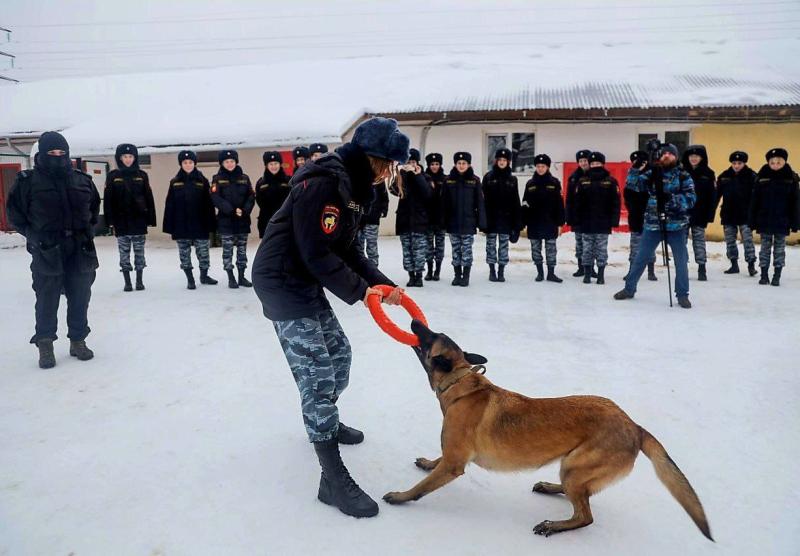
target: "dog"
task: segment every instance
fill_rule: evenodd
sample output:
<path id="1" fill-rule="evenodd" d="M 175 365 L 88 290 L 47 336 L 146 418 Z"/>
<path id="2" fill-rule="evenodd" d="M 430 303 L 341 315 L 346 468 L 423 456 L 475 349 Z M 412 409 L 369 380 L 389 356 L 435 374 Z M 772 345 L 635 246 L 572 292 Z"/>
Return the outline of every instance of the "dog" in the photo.
<path id="1" fill-rule="evenodd" d="M 421 343 L 414 350 L 427 374 L 429 382 L 439 401 L 444 416 L 441 436 L 442 456 L 433 460 L 417 458 L 415 465 L 431 473 L 408 491 L 388 493 L 382 498 L 391 505 L 417 500 L 463 475 L 466 464 L 474 463 L 487 470 L 512 471 L 537 468 L 557 460 L 561 461 L 560 484 L 537 482 L 532 491 L 544 494 L 564 494 L 572 504 L 574 512 L 570 519 L 555 521 L 545 520 L 534 527 L 533 533 L 546 536 L 591 525 L 593 521 L 589 500 L 591 496 L 630 472 L 640 450 L 651 460 L 657 476 L 707 538 L 714 541 L 701 502 L 689 482 L 656 438 L 637 424 L 611 400 L 594 396 L 572 396 L 560 398 L 529 398 L 494 385 L 480 372 L 487 361 L 483 356 L 465 352 L 448 336 L 433 331 L 416 319 L 410 327 Z"/>

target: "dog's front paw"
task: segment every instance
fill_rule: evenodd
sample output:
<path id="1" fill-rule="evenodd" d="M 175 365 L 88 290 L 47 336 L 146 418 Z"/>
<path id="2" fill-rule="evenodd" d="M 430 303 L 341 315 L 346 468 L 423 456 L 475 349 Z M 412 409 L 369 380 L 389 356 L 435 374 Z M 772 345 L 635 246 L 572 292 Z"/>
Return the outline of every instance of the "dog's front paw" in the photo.
<path id="1" fill-rule="evenodd" d="M 402 504 L 406 502 L 407 500 L 401 492 L 389 492 L 383 496 L 383 500 L 388 503 L 393 505 Z"/>
<path id="2" fill-rule="evenodd" d="M 415 460 L 415 464 L 417 467 L 426 471 L 431 471 L 437 466 L 436 462 L 421 457 Z"/>
<path id="3" fill-rule="evenodd" d="M 534 527 L 533 532 L 538 535 L 543 535 L 547 537 L 557 532 L 552 528 L 553 522 L 549 520 L 545 520 Z"/>

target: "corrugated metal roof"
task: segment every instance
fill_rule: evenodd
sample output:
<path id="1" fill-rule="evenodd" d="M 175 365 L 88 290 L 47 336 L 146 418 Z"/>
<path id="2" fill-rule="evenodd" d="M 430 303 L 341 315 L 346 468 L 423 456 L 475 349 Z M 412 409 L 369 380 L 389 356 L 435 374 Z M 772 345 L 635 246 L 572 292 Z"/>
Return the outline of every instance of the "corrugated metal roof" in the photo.
<path id="1" fill-rule="evenodd" d="M 697 75 L 684 75 L 645 84 L 621 81 L 592 81 L 565 86 L 551 87 L 531 84 L 514 90 L 489 91 L 482 95 L 460 96 L 456 90 L 449 99 L 443 97 L 427 103 L 396 107 L 393 111 L 398 113 L 488 110 L 585 109 L 701 107 L 800 106 L 800 82 L 794 81 L 743 80 Z"/>

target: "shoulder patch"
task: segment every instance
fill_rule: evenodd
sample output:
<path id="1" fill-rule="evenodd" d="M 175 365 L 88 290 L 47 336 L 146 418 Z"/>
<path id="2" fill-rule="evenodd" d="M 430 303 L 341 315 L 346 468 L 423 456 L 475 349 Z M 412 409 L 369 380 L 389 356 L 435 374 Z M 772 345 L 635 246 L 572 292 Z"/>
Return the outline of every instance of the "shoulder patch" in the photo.
<path id="1" fill-rule="evenodd" d="M 334 205 L 325 205 L 322 212 L 320 221 L 322 230 L 326 234 L 332 234 L 338 226 L 340 215 L 340 209 Z"/>

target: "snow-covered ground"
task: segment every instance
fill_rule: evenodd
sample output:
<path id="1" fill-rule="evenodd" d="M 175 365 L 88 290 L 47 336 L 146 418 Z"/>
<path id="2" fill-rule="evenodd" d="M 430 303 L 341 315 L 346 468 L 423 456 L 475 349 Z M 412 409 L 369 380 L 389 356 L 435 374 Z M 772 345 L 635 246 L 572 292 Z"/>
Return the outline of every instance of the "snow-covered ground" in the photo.
<path id="1" fill-rule="evenodd" d="M 640 457 L 631 476 L 591 499 L 596 523 L 587 528 L 545 539 L 530 532 L 537 522 L 571 515 L 567 500 L 530 493 L 536 480 L 557 480 L 557 467 L 516 474 L 493 474 L 471 465 L 463 477 L 416 503 L 394 508 L 382 503 L 377 519 L 354 520 L 315 500 L 319 468 L 302 426 L 297 392 L 272 329 L 251 290 L 229 290 L 222 284 L 187 292 L 173 243 L 149 244 L 145 292 L 122 293 L 113 238 L 98 239 L 101 264 L 90 311 L 92 362 L 82 363 L 68 356 L 64 329 L 56 348 L 58 367 L 47 371 L 37 369 L 35 349 L 27 344 L 33 325 L 33 297 L 25 249 L 0 250 L 0 555 L 285 554 L 781 554 L 800 554 L 797 467 L 800 451 L 800 380 L 797 373 L 800 351 L 800 247 L 789 248 L 786 274 L 781 288 L 758 286 L 754 277 L 724 275 L 723 245 L 712 244 L 708 283 L 691 282 L 692 311 L 667 307 L 665 270 L 659 269 L 659 283 L 643 282 L 635 301 L 615 302 L 610 296 L 621 287 L 627 255 L 627 235 L 614 236 L 606 286 L 586 285 L 571 277 L 572 235 L 559 239 L 559 268 L 564 284 L 534 283 L 525 239 L 515 246 L 507 284 L 488 283 L 480 240 L 471 287 L 451 288 L 449 266 L 441 281 L 412 292 L 434 330 L 445 331 L 465 348 L 488 356 L 488 377 L 501 386 L 535 397 L 588 393 L 609 396 L 660 440 L 693 484 L 703 502 L 717 543 L 707 542 L 657 479 L 647 458 Z M 365 431 L 366 443 L 341 450 L 357 481 L 375 497 L 412 486 L 424 475 L 412 463 L 417 456 L 438 456 L 441 412 L 414 355 L 378 330 L 362 304 L 350 307 L 333 303 L 355 349 L 350 388 L 339 402 L 344 421 Z M 381 238 L 382 269 L 399 281 L 403 279 L 398 238 Z M 212 250 L 212 275 L 222 279 L 219 248 Z"/>

